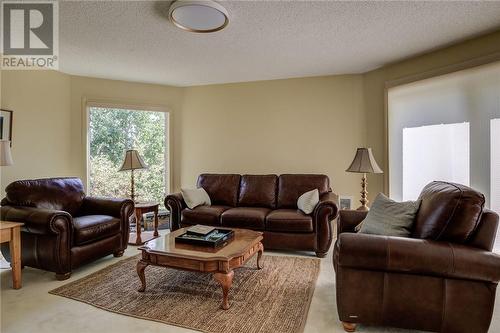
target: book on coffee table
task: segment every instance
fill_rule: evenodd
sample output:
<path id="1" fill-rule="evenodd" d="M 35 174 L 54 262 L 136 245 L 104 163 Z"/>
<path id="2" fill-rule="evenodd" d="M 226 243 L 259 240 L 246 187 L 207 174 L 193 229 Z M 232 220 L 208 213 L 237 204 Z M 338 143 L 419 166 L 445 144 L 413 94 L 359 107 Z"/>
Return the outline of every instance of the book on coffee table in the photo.
<path id="1" fill-rule="evenodd" d="M 186 231 L 187 234 L 189 235 L 202 236 L 206 236 L 216 229 L 213 227 L 202 225 L 194 225 L 196 226 L 189 227 Z"/>

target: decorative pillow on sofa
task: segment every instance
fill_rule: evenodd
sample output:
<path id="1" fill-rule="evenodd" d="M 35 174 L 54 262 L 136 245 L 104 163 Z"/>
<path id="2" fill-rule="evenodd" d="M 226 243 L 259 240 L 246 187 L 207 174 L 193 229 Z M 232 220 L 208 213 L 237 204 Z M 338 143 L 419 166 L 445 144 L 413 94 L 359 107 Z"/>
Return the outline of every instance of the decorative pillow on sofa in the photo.
<path id="1" fill-rule="evenodd" d="M 412 227 L 420 205 L 420 201 L 415 201 L 397 202 L 387 197 L 380 192 L 375 199 L 366 217 L 361 223 L 360 233 L 372 234 L 389 236 L 410 237 Z"/>
<path id="2" fill-rule="evenodd" d="M 314 210 L 319 201 L 319 193 L 318 189 L 315 189 L 304 193 L 298 198 L 297 203 L 297 207 L 307 215 L 311 214 Z"/>
<path id="3" fill-rule="evenodd" d="M 202 205 L 206 205 L 210 206 L 211 205 L 211 201 L 209 196 L 207 192 L 202 188 L 181 188 L 181 193 L 184 200 L 188 208 L 193 209 L 198 206 Z"/>

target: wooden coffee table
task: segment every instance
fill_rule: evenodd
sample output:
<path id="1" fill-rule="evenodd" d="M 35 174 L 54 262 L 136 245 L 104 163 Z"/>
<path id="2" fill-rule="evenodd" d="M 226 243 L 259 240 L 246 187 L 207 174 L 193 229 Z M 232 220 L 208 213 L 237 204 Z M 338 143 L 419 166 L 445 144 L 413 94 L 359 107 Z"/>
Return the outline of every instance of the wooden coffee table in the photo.
<path id="1" fill-rule="evenodd" d="M 231 287 L 234 274 L 233 270 L 244 265 L 255 253 L 258 253 L 257 260 L 257 268 L 261 270 L 262 266 L 260 261 L 264 250 L 263 244 L 261 242 L 263 238 L 261 232 L 243 229 L 232 229 L 235 233 L 234 239 L 224 247 L 217 249 L 180 243 L 175 243 L 175 237 L 185 232 L 185 227 L 148 242 L 143 246 L 137 248 L 142 251 L 142 257 L 137 266 L 137 273 L 141 281 L 142 285 L 139 291 L 143 292 L 146 288 L 145 269 L 148 265 L 152 265 L 172 268 L 204 273 L 213 273 L 215 280 L 219 282 L 223 291 L 223 301 L 221 307 L 226 310 L 230 308 L 228 297 L 229 290 Z"/>

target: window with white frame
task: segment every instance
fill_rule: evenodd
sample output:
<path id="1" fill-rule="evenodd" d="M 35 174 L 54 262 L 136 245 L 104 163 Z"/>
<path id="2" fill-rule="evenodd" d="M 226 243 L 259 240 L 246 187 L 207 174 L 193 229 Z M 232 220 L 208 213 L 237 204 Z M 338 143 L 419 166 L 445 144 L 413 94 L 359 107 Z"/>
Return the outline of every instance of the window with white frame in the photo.
<path id="1" fill-rule="evenodd" d="M 153 201 L 159 203 L 163 202 L 165 195 L 168 191 L 168 137 L 167 133 L 168 125 L 168 113 L 164 112 L 125 108 L 98 106 L 88 106 L 88 160 L 89 194 L 97 196 L 122 197 L 129 197 L 131 184 L 130 171 L 119 171 L 124 160 L 126 150 L 133 149 L 137 150 L 147 167 L 146 169 L 136 170 L 134 174 L 136 199 L 140 201 Z"/>

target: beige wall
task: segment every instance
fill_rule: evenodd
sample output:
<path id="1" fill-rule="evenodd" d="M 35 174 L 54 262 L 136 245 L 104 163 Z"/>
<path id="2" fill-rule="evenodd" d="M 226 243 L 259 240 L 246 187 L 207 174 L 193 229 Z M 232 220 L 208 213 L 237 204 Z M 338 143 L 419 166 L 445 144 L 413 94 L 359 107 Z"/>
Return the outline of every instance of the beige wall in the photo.
<path id="1" fill-rule="evenodd" d="M 52 71 L 2 71 L 2 83 L 1 108 L 14 110 L 13 123 L 13 140 L 12 153 L 14 162 L 13 166 L 1 167 L 2 175 L 1 174 L 2 190 L 11 181 L 21 178 L 29 178 L 48 177 L 56 175 L 66 176 L 73 175 L 75 171 L 72 167 L 69 156 L 71 152 L 70 103 L 70 79 L 68 75 Z"/>
<path id="2" fill-rule="evenodd" d="M 95 100 L 103 102 L 119 102 L 125 104 L 161 107 L 170 111 L 172 135 L 171 143 L 172 153 L 173 187 L 178 186 L 180 173 L 179 166 L 179 151 L 176 147 L 175 135 L 180 123 L 180 118 L 175 115 L 181 110 L 183 89 L 175 87 L 108 80 L 74 76 L 52 71 L 2 71 L 1 107 L 14 111 L 13 145 L 12 152 L 15 165 L 2 168 L 1 182 L 2 190 L 13 180 L 20 179 L 57 176 L 77 176 L 86 179 L 84 147 L 86 143 L 86 123 L 85 100 Z"/>
<path id="3" fill-rule="evenodd" d="M 356 147 L 363 145 L 364 140 L 363 84 L 361 75 L 345 75 L 232 84 L 203 86 L 186 88 L 182 117 L 181 138 L 180 148 L 182 153 L 181 168 L 181 184 L 186 185 L 194 185 L 198 174 L 202 172 L 226 172 L 258 174 L 267 173 L 323 173 L 330 176 L 333 188 L 337 193 L 355 195 L 359 185 L 359 175 L 347 174 L 345 170 L 353 158 Z"/>
<path id="4" fill-rule="evenodd" d="M 384 144 L 384 86 L 387 81 L 428 71 L 500 51 L 500 31 L 495 33 L 428 54 L 394 64 L 360 75 L 331 76 L 182 88 L 81 77 L 46 71 L 2 71 L 1 76 L 1 107 L 14 110 L 14 136 L 13 155 L 16 165 L 2 168 L 2 188 L 14 179 L 63 175 L 74 175 L 85 178 L 84 158 L 85 126 L 84 100 L 94 100 L 164 107 L 171 111 L 171 145 L 173 152 L 173 191 L 184 185 L 192 185 L 200 172 L 276 173 L 293 172 L 321 172 L 330 176 L 334 190 L 341 194 L 359 196 L 359 175 L 345 173 L 357 146 L 371 146 L 380 165 L 385 168 Z M 383 175 L 369 175 L 370 198 L 383 189 Z"/>

